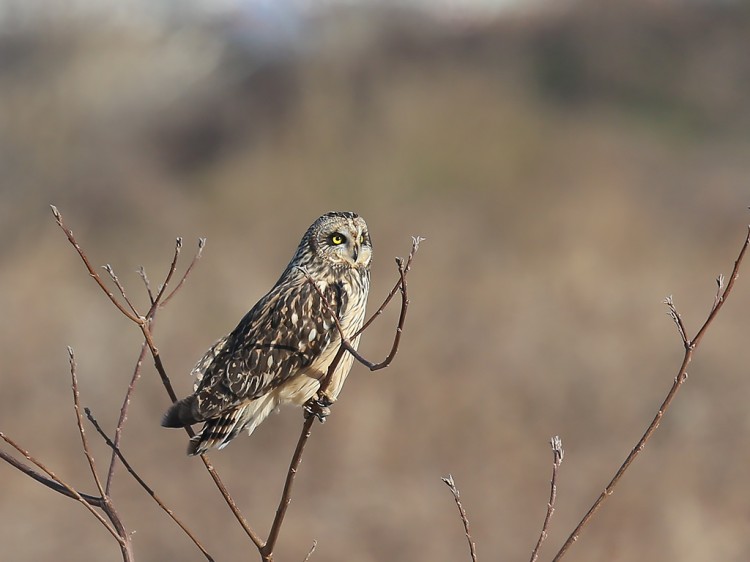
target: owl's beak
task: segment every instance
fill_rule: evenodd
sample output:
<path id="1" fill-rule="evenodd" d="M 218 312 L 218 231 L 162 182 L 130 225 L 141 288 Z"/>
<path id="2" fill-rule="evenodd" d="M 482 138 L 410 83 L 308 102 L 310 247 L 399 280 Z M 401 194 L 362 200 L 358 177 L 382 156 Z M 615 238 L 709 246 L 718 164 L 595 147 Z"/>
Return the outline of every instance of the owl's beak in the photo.
<path id="1" fill-rule="evenodd" d="M 358 243 L 354 243 L 352 250 L 352 258 L 354 263 L 356 263 L 359 255 L 360 247 Z"/>

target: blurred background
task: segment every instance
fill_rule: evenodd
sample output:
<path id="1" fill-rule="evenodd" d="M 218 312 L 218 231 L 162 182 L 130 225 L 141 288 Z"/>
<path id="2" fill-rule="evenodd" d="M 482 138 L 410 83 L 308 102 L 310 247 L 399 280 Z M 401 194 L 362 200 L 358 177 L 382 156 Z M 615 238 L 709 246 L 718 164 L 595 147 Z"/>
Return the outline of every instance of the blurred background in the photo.
<path id="1" fill-rule="evenodd" d="M 185 237 L 183 268 L 199 236 L 208 237 L 204 256 L 181 292 L 157 320 L 155 338 L 178 394 L 188 394 L 192 364 L 274 283 L 310 222 L 328 210 L 355 210 L 367 219 L 375 244 L 371 311 L 397 278 L 393 258 L 407 254 L 412 234 L 427 237 L 409 278 L 412 302 L 400 353 L 391 367 L 374 375 L 356 366 L 327 424 L 313 429 L 277 552 L 279 560 L 302 560 L 315 539 L 318 561 L 469 560 L 461 522 L 441 476 L 454 475 L 470 518 L 480 560 L 528 560 L 545 514 L 551 468 L 550 436 L 561 435 L 566 454 L 560 474 L 557 507 L 541 560 L 554 554 L 636 442 L 672 383 L 684 350 L 661 301 L 671 293 L 692 335 L 713 303 L 716 275 L 729 272 L 745 235 L 750 199 L 750 4 L 739 1 L 396 2 L 132 1 L 23 2 L 0 3 L 0 310 L 0 427 L 79 490 L 94 492 L 73 417 L 66 345 L 76 350 L 82 399 L 111 433 L 140 349 L 139 331 L 106 301 L 55 224 L 48 205 L 56 204 L 96 265 L 112 264 L 134 301 L 147 306 L 136 268 L 143 265 L 155 285 L 166 273 L 176 236 Z M 569 560 L 750 560 L 748 320 L 750 262 L 726 308 L 712 327 L 689 370 L 690 377 L 654 438 L 568 556 Z M 257 554 L 223 503 L 199 461 L 185 456 L 186 434 L 158 427 L 169 400 L 148 360 L 133 400 L 121 448 L 140 474 L 196 533 L 217 560 L 256 559 Z M 83 508 L 2 463 L 0 467 L 0 541 L 3 560 L 120 560 L 117 544 Z M 299 409 L 272 416 L 254 435 L 210 456 L 252 525 L 266 535 L 303 418 Z M 201 560 L 197 550 L 122 469 L 112 490 L 140 561 Z M 393 309 L 366 334 L 361 347 L 367 356 L 380 360 L 389 348 L 397 311 Z M 88 430 L 102 472 L 109 452 Z"/>

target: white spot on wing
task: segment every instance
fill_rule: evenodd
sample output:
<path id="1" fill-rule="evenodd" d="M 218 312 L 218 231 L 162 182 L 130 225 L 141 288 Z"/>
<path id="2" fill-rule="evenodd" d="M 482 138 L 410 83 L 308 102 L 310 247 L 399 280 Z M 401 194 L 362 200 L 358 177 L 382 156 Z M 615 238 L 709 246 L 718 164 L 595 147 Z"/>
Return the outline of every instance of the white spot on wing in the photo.
<path id="1" fill-rule="evenodd" d="M 317 332 L 315 328 L 314 328 L 310 330 L 308 338 L 308 341 L 313 342 L 317 335 Z"/>
<path id="2" fill-rule="evenodd" d="M 299 319 L 299 318 L 296 312 L 292 314 L 291 319 L 293 325 L 296 325 Z"/>
<path id="3" fill-rule="evenodd" d="M 267 362 L 267 363 L 269 369 L 272 368 L 274 361 L 273 356 L 269 356 Z"/>

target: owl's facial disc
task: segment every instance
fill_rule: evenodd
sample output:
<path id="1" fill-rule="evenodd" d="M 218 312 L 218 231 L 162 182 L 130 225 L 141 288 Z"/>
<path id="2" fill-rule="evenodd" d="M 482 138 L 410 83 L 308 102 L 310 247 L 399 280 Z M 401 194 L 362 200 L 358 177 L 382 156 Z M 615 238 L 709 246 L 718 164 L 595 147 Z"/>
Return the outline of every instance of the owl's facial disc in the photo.
<path id="1" fill-rule="evenodd" d="M 372 256 L 372 250 L 368 233 L 363 221 L 351 221 L 346 227 L 342 227 L 328 235 L 326 241 L 331 251 L 331 256 L 334 260 L 344 264 L 348 267 L 357 268 L 364 268 L 368 267 Z"/>

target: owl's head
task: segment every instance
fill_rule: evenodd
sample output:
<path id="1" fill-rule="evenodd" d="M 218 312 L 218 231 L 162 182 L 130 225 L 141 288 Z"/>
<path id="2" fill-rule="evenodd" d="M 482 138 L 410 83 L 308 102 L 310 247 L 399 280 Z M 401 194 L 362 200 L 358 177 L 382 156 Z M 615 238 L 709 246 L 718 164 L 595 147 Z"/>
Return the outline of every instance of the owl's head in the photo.
<path id="1" fill-rule="evenodd" d="M 366 223 L 363 218 L 352 212 L 329 212 L 317 219 L 310 227 L 304 236 L 298 252 L 310 252 L 313 260 L 338 269 L 354 269 L 367 270 L 370 266 L 372 255 L 372 248 L 370 236 Z"/>

